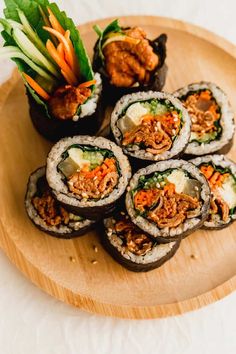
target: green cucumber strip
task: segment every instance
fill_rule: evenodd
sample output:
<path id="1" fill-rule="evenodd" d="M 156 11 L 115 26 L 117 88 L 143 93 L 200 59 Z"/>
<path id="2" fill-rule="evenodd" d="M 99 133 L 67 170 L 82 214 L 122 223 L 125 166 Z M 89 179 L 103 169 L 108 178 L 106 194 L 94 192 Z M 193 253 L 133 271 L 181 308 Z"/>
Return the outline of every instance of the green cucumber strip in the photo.
<path id="1" fill-rule="evenodd" d="M 51 62 L 48 61 L 45 57 L 36 47 L 29 39 L 24 32 L 16 28 L 17 29 L 13 29 L 13 37 L 19 47 L 24 53 L 27 56 L 37 64 L 44 67 L 46 69 L 56 77 L 59 78 L 61 76 L 59 72 L 54 66 Z"/>
<path id="2" fill-rule="evenodd" d="M 0 48 L 0 58 L 4 59 L 5 58 L 17 58 L 22 60 L 32 69 L 40 75 L 49 81 L 55 81 L 54 77 L 53 77 L 43 69 L 37 65 L 23 53 L 22 53 L 18 47 L 11 46 L 8 46 Z"/>

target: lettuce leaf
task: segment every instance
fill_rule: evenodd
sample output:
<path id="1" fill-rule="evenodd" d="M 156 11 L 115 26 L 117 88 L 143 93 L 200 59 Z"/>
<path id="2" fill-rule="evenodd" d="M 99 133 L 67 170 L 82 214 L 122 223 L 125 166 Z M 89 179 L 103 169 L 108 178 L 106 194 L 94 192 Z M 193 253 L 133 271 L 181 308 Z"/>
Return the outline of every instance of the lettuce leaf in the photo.
<path id="1" fill-rule="evenodd" d="M 50 37 L 49 33 L 43 29 L 44 23 L 39 8 L 39 4 L 45 12 L 46 14 L 48 6 L 52 11 L 64 29 L 70 30 L 70 37 L 74 47 L 79 64 L 81 77 L 81 81 L 88 81 L 93 79 L 94 75 L 91 64 L 78 30 L 75 25 L 72 19 L 68 18 L 64 11 L 61 11 L 55 3 L 51 3 L 47 0 L 4 0 L 6 7 L 4 11 L 5 18 L 20 22 L 17 10 L 17 8 L 21 9 L 24 13 L 31 25 L 37 33 L 41 40 L 45 43 Z M 12 59 L 16 64 L 20 72 L 25 72 L 32 77 L 35 78 L 36 74 L 25 62 L 20 59 Z M 34 91 L 25 81 L 26 87 L 36 102 L 44 107 L 47 115 L 50 117 L 47 105 Z M 4 46 L 12 45 L 17 46 L 8 29 L 5 23 L 5 28 L 1 33 L 5 41 Z"/>
<path id="2" fill-rule="evenodd" d="M 119 24 L 118 21 L 118 19 L 117 19 L 112 22 L 102 31 L 100 27 L 98 25 L 94 25 L 93 28 L 94 30 L 97 34 L 99 38 L 98 39 L 97 46 L 99 53 L 100 58 L 103 60 L 104 60 L 104 56 L 102 50 L 102 46 L 107 35 L 112 32 L 115 33 L 122 33 L 122 29 Z"/>

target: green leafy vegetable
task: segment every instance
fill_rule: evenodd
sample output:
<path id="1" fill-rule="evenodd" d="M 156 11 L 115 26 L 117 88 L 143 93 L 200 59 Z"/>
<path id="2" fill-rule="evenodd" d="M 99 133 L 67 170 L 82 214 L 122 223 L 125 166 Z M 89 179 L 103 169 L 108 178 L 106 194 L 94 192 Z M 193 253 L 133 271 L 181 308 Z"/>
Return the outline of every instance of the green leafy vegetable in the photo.
<path id="1" fill-rule="evenodd" d="M 122 33 L 122 29 L 118 23 L 118 19 L 117 19 L 112 22 L 102 31 L 102 29 L 97 25 L 96 24 L 93 28 L 94 30 L 97 34 L 99 38 L 98 40 L 97 47 L 98 45 L 99 54 L 101 59 L 104 60 L 104 57 L 102 49 L 103 44 L 105 40 L 110 33 Z"/>

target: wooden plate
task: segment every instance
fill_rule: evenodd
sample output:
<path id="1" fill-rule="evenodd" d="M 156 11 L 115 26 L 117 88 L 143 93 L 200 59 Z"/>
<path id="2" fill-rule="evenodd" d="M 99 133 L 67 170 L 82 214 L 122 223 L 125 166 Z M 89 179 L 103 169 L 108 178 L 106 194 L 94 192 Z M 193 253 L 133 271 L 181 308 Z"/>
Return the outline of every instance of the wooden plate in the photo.
<path id="1" fill-rule="evenodd" d="M 31 281 L 51 295 L 65 302 L 89 311 L 107 315 L 129 318 L 151 318 L 168 316 L 199 308 L 223 297 L 236 288 L 236 223 L 225 230 L 210 232 L 200 230 L 184 240 L 176 256 L 161 268 L 145 274 L 138 274 L 127 271 L 114 261 L 102 249 L 96 232 L 90 233 L 83 237 L 73 240 L 58 240 L 38 231 L 27 218 L 24 209 L 23 202 L 28 175 L 39 166 L 44 164 L 50 146 L 33 128 L 28 115 L 28 109 L 22 81 L 16 72 L 11 80 L 0 87 L 1 150 L 0 155 L 1 166 L 0 173 L 0 241 L 3 249 L 11 260 Z M 169 72 L 165 89 L 170 92 L 182 86 L 195 81 L 204 80 L 214 81 L 226 91 L 236 112 L 236 47 L 215 35 L 195 26 L 171 19 L 141 16 L 139 17 L 125 17 L 120 20 L 123 25 L 140 25 L 146 30 L 151 38 L 163 32 L 168 33 L 168 60 Z M 80 27 L 83 38 L 90 54 L 95 40 L 95 35 L 92 30 L 92 22 Z M 103 28 L 111 19 L 97 21 Z M 232 149 L 230 156 L 233 157 L 236 149 Z M 93 251 L 96 244 L 98 252 Z M 92 260 L 98 260 L 94 265 Z"/>

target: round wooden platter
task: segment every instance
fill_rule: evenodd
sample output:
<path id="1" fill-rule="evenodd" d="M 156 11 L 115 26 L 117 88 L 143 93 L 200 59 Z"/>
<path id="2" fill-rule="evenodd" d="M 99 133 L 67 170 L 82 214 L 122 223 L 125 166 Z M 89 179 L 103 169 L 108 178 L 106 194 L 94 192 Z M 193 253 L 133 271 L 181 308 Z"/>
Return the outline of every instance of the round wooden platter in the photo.
<path id="1" fill-rule="evenodd" d="M 36 133 L 30 121 L 22 80 L 15 71 L 12 78 L 0 88 L 1 149 L 0 154 L 1 163 L 0 176 L 0 240 L 1 246 L 11 260 L 33 283 L 56 298 L 85 310 L 101 314 L 126 318 L 150 318 L 170 316 L 193 310 L 222 298 L 236 288 L 236 223 L 225 230 L 212 232 L 200 230 L 184 240 L 176 256 L 159 269 L 143 274 L 133 273 L 121 267 L 102 249 L 96 230 L 74 240 L 60 240 L 49 236 L 37 230 L 27 218 L 24 208 L 24 197 L 28 176 L 35 169 L 43 164 L 51 145 Z M 142 26 L 148 33 L 148 37 L 153 38 L 164 31 L 168 36 L 168 55 L 167 62 L 169 69 L 165 90 L 170 92 L 182 86 L 195 81 L 204 80 L 214 81 L 226 91 L 236 112 L 236 48 L 225 40 L 198 27 L 175 20 L 164 18 L 139 16 L 121 18 L 121 25 Z M 96 37 L 92 28 L 93 22 L 79 27 L 90 56 Z M 96 21 L 103 28 L 111 19 Z M 232 148 L 229 156 L 233 158 L 236 148 Z M 98 252 L 94 252 L 94 246 L 98 247 Z"/>

